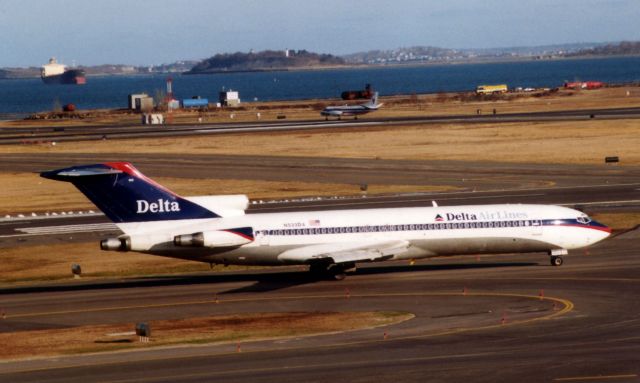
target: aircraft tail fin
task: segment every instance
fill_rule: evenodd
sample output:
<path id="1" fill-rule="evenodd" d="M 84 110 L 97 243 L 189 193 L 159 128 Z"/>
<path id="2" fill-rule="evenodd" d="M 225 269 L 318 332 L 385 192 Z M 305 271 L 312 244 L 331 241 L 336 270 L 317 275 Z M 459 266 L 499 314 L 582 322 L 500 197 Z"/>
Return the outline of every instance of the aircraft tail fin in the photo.
<path id="1" fill-rule="evenodd" d="M 370 100 L 365 106 L 372 109 L 377 109 L 383 104 L 379 103 L 378 102 L 378 92 L 375 92 Z"/>
<path id="2" fill-rule="evenodd" d="M 43 172 L 39 176 L 50 179 L 70 182 L 77 188 L 115 223 L 214 218 L 220 217 L 217 213 L 177 195 L 144 175 L 128 162 L 110 162 L 101 164 L 85 165 Z"/>

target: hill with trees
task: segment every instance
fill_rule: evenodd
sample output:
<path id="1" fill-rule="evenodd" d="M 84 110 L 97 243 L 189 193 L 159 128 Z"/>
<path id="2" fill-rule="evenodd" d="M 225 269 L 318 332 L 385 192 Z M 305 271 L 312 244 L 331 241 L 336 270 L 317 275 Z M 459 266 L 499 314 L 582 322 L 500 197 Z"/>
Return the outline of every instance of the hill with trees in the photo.
<path id="1" fill-rule="evenodd" d="M 195 65 L 187 74 L 217 73 L 226 72 L 261 71 L 312 68 L 344 66 L 346 62 L 342 58 L 328 54 L 320 54 L 309 52 L 305 50 L 293 50 L 277 51 L 267 50 L 267 51 L 243 53 L 242 52 L 219 54 L 204 60 Z"/>

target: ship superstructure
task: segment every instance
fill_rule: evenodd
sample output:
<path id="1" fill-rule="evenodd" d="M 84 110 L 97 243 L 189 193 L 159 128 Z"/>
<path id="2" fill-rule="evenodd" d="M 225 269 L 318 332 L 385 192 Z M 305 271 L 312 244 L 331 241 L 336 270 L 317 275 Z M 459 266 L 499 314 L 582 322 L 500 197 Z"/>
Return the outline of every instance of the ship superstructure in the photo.
<path id="1" fill-rule="evenodd" d="M 42 66 L 41 71 L 41 79 L 47 84 L 85 84 L 86 82 L 85 72 L 81 69 L 68 69 L 65 65 L 58 63 L 54 56 L 49 61 L 49 63 Z"/>

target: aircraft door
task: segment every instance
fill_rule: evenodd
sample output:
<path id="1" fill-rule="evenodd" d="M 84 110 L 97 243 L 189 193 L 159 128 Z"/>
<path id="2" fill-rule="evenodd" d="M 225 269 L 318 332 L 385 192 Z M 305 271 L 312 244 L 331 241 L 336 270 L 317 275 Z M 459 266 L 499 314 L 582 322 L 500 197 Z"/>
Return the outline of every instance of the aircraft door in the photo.
<path id="1" fill-rule="evenodd" d="M 542 221 L 540 220 L 532 220 L 531 223 L 532 234 L 536 236 L 539 236 L 543 234 L 543 228 Z"/>
<path id="2" fill-rule="evenodd" d="M 257 243 L 261 246 L 267 246 L 269 243 L 269 236 L 265 234 L 265 230 L 261 230 L 256 232 L 256 236 L 255 238 Z"/>

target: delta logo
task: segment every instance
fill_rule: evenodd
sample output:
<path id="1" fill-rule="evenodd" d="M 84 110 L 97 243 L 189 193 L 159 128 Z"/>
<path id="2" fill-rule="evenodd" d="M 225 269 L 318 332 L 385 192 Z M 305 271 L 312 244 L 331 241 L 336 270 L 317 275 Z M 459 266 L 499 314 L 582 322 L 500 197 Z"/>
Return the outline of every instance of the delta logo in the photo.
<path id="1" fill-rule="evenodd" d="M 177 212 L 181 212 L 178 202 L 165 200 L 163 199 L 158 199 L 157 202 L 151 202 L 144 200 L 136 200 L 137 208 L 136 214 L 144 214 L 149 212 L 154 213 Z"/>
<path id="2" fill-rule="evenodd" d="M 436 214 L 435 220 L 436 222 L 451 221 L 465 221 L 478 220 L 476 214 L 464 213 L 446 213 L 444 217 L 440 214 Z"/>

